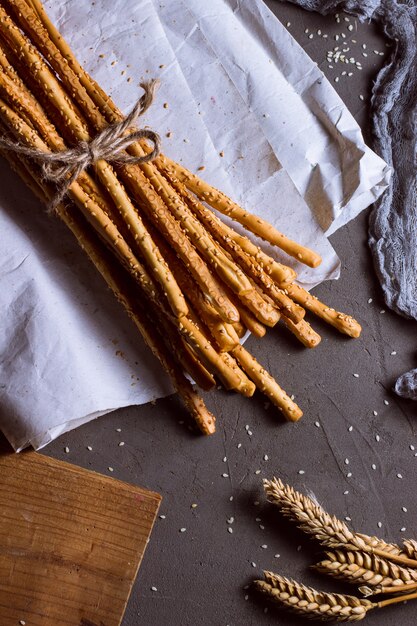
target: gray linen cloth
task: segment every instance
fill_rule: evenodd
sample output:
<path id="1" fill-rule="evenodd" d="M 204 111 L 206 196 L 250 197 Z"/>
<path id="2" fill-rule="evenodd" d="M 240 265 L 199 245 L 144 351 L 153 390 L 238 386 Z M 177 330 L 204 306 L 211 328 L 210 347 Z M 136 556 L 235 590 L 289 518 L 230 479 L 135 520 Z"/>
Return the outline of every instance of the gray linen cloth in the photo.
<path id="1" fill-rule="evenodd" d="M 369 242 L 377 274 L 381 284 L 387 306 L 405 317 L 417 319 L 417 6 L 417 0 L 367 0 L 358 2 L 354 0 L 288 0 L 305 9 L 325 14 L 344 11 L 357 17 L 361 21 L 372 19 L 381 26 L 385 34 L 393 43 L 387 64 L 381 69 L 374 85 L 371 103 L 375 151 L 394 169 L 391 186 L 375 204 L 370 215 L 369 228 Z M 400 376 L 395 385 L 395 391 L 400 396 L 417 400 L 417 368 Z"/>

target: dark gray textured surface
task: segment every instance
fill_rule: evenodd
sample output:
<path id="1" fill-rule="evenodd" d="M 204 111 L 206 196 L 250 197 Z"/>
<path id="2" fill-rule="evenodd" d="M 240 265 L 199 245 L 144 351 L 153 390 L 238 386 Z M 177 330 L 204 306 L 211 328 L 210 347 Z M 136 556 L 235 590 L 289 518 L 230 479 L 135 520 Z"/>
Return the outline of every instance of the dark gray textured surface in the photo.
<path id="1" fill-rule="evenodd" d="M 344 265 L 340 281 L 322 285 L 314 292 L 331 305 L 354 315 L 363 325 L 363 337 L 355 341 L 344 338 L 329 327 L 314 322 L 324 340 L 314 352 L 304 349 L 282 331 L 272 329 L 262 341 L 251 338 L 248 345 L 289 393 L 294 393 L 306 416 L 296 425 L 286 424 L 260 395 L 250 400 L 220 391 L 208 396 L 208 403 L 217 416 L 218 433 L 207 439 L 188 431 L 186 415 L 174 397 L 150 405 L 117 411 L 66 435 L 45 449 L 44 453 L 105 473 L 113 466 L 115 477 L 159 491 L 164 497 L 160 513 L 167 518 L 157 520 L 122 626 L 232 626 L 301 624 L 306 622 L 270 608 L 265 615 L 264 604 L 242 588 L 267 568 L 329 590 L 341 589 L 334 582 L 308 572 L 308 565 L 314 561 L 316 547 L 291 526 L 282 522 L 273 507 L 264 502 L 260 480 L 276 474 L 300 489 L 311 489 L 330 512 L 351 517 L 354 528 L 395 541 L 404 536 L 417 536 L 415 487 L 417 460 L 409 446 L 416 444 L 416 404 L 396 397 L 390 390 L 397 375 L 415 365 L 415 340 L 417 324 L 383 311 L 382 297 L 373 270 L 367 244 L 367 214 L 363 214 L 332 237 L 332 242 Z M 343 32 L 357 40 L 355 56 L 360 57 L 359 45 L 367 42 L 369 57 L 362 59 L 364 70 L 334 85 L 362 126 L 366 129 L 367 107 L 358 94 L 369 95 L 370 83 L 382 61 L 371 50 L 384 50 L 383 42 L 370 26 L 355 26 L 355 34 L 347 32 L 346 25 L 269 0 L 269 4 L 309 52 L 332 78 L 350 66 L 326 69 L 325 51 L 335 45 L 332 35 Z M 415 606 L 411 605 L 369 614 L 366 622 L 371 626 L 386 626 L 396 623 L 406 626 L 415 624 Z M 329 34 L 327 41 L 317 36 L 309 40 L 305 28 L 316 34 L 317 28 Z M 229 517 L 234 517 L 231 535 L 227 530 Z"/>

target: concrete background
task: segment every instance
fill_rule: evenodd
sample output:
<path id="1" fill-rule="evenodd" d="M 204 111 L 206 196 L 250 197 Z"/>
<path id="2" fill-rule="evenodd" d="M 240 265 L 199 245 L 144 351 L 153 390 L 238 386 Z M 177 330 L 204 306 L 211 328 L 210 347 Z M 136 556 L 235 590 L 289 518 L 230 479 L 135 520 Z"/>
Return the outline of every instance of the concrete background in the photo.
<path id="1" fill-rule="evenodd" d="M 322 285 L 314 291 L 325 302 L 354 316 L 364 327 L 360 340 L 349 340 L 314 319 L 313 325 L 324 338 L 316 350 L 303 349 L 292 336 L 273 330 L 261 341 L 250 338 L 248 347 L 289 393 L 293 393 L 306 415 L 297 425 L 286 424 L 273 408 L 265 408 L 265 398 L 257 395 L 251 400 L 221 392 L 207 395 L 207 402 L 217 417 L 217 434 L 209 439 L 194 434 L 179 402 L 174 396 L 145 406 L 119 410 L 60 438 L 44 450 L 45 454 L 105 473 L 113 466 L 115 477 L 162 493 L 161 519 L 157 520 L 122 626 L 259 626 L 300 624 L 306 621 L 279 611 L 243 588 L 267 568 L 323 589 L 355 591 L 310 571 L 307 566 L 319 560 L 318 547 L 282 519 L 263 497 L 261 478 L 276 475 L 301 490 L 312 490 L 327 510 L 343 518 L 350 517 L 354 529 L 393 541 L 417 536 L 415 486 L 417 459 L 409 445 L 417 445 L 415 422 L 417 404 L 401 400 L 390 391 L 397 375 L 416 365 L 417 324 L 386 311 L 367 245 L 367 211 L 359 217 L 330 238 L 343 263 L 341 280 Z M 332 81 L 350 66 L 327 68 L 326 51 L 336 45 L 334 35 L 344 32 L 355 57 L 361 60 L 364 70 L 333 84 L 370 139 L 368 104 L 372 81 L 384 58 L 373 53 L 374 49 L 390 53 L 373 26 L 320 17 L 274 0 L 266 2 L 292 33 Z M 368 626 L 415 625 L 415 604 L 369 613 Z M 366 43 L 368 57 L 362 57 L 361 44 Z M 317 35 L 318 28 L 329 35 L 326 40 Z"/>

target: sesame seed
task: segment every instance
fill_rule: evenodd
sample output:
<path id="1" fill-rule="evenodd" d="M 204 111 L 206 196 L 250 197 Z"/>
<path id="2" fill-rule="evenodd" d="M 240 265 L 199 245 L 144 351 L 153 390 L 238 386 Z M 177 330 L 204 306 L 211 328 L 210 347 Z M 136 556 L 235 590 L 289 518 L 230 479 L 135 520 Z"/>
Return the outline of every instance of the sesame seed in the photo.
<path id="1" fill-rule="evenodd" d="M 230 476 L 226 473 L 223 473 L 222 476 L 223 478 L 227 478 Z"/>
<path id="2" fill-rule="evenodd" d="M 359 374 L 355 373 L 354 372 L 353 377 L 358 378 L 359 378 Z"/>
<path id="3" fill-rule="evenodd" d="M 371 298 L 368 299 L 368 304 L 371 304 L 373 301 L 373 299 Z"/>
<path id="4" fill-rule="evenodd" d="M 181 534 L 182 533 L 186 532 L 186 528 L 184 527 L 180 529 Z"/>
<path id="5" fill-rule="evenodd" d="M 256 563 L 255 562 L 251 562 L 251 565 L 254 569 L 256 567 Z"/>
<path id="6" fill-rule="evenodd" d="M 121 432 L 121 428 L 117 428 L 116 431 L 116 432 L 120 433 Z"/>
<path id="7" fill-rule="evenodd" d="M 123 441 L 119 442 L 118 446 L 121 447 L 122 447 L 126 444 L 124 443 L 126 442 Z"/>
<path id="8" fill-rule="evenodd" d="M 412 444 L 411 443 L 409 447 L 410 449 L 410 450 L 414 451 L 415 450 L 415 446 Z"/>
<path id="9" fill-rule="evenodd" d="M 198 505 L 196 503 L 192 503 L 191 506 L 192 510 L 193 509 L 197 508 Z"/>
<path id="10" fill-rule="evenodd" d="M 362 44 L 362 48 L 365 49 L 367 48 L 367 46 L 364 42 L 364 44 Z"/>
<path id="11" fill-rule="evenodd" d="M 159 518 L 163 520 L 165 520 L 166 519 L 166 515 L 159 515 Z"/>
<path id="12" fill-rule="evenodd" d="M 352 477 L 352 473 L 350 472 L 348 473 L 347 474 L 347 478 L 351 478 Z"/>
<path id="13" fill-rule="evenodd" d="M 259 469 L 254 472 L 256 474 L 254 475 L 259 475 L 261 472 L 261 470 Z"/>
<path id="14" fill-rule="evenodd" d="M 260 522 L 261 520 L 261 518 L 260 517 L 256 517 L 255 520 L 256 522 Z"/>
<path id="15" fill-rule="evenodd" d="M 335 77 L 334 80 L 334 82 L 337 82 L 335 83 L 339 82 L 339 77 Z"/>
<path id="16" fill-rule="evenodd" d="M 239 443 L 237 445 L 237 449 L 240 449 L 242 445 L 243 444 Z"/>
<path id="17" fill-rule="evenodd" d="M 253 434 L 251 430 L 249 430 L 247 431 L 249 436 L 253 436 L 251 435 Z"/>
<path id="18" fill-rule="evenodd" d="M 223 457 L 223 462 L 227 462 L 227 457 L 225 457 L 227 456 Z"/>
<path id="19" fill-rule="evenodd" d="M 109 466 L 108 469 L 109 472 L 113 472 L 114 470 L 114 468 Z"/>
<path id="20" fill-rule="evenodd" d="M 65 453 L 67 453 L 67 455 L 70 451 L 69 447 L 67 445 L 64 449 Z"/>
<path id="21" fill-rule="evenodd" d="M 244 598 L 245 601 L 247 601 L 249 597 L 249 595 L 245 595 Z"/>
<path id="22" fill-rule="evenodd" d="M 379 520 L 377 524 L 378 528 L 382 528 L 382 522 L 380 521 Z"/>
<path id="23" fill-rule="evenodd" d="M 396 475 L 398 479 L 402 479 L 403 478 L 402 474 L 398 473 L 396 474 L 398 475 Z"/>
<path id="24" fill-rule="evenodd" d="M 348 489 L 347 491 L 346 489 L 344 492 L 344 495 L 348 495 L 349 493 Z"/>
<path id="25" fill-rule="evenodd" d="M 300 552 L 302 548 L 302 546 L 300 545 L 297 546 L 297 551 Z"/>
<path id="26" fill-rule="evenodd" d="M 267 544 L 264 544 L 262 545 L 261 546 L 262 549 L 267 549 L 268 545 L 267 547 Z"/>
<path id="27" fill-rule="evenodd" d="M 20 620 L 19 623 L 20 626 L 25 626 L 26 624 L 27 623 L 23 620 Z"/>
<path id="28" fill-rule="evenodd" d="M 314 35 L 311 33 L 308 38 L 311 40 L 312 38 L 313 40 Z"/>
<path id="29" fill-rule="evenodd" d="M 231 517 L 226 520 L 227 522 L 227 524 L 232 524 L 234 522 L 234 518 L 233 516 Z"/>
<path id="30" fill-rule="evenodd" d="M 274 558 L 280 558 L 280 554 L 276 554 L 275 553 Z"/>
<path id="31" fill-rule="evenodd" d="M 259 527 L 262 531 L 263 530 L 265 529 L 265 526 L 260 524 Z"/>
<path id="32" fill-rule="evenodd" d="M 364 52 L 362 52 L 362 56 L 365 58 L 369 57 L 368 56 L 368 54 Z"/>
<path id="33" fill-rule="evenodd" d="M 376 464 L 372 464 L 371 468 L 372 466 L 372 470 L 376 470 L 377 469 Z"/>
<path id="34" fill-rule="evenodd" d="M 408 512 L 407 508 L 406 507 L 402 507 L 402 511 L 406 513 L 407 512 Z"/>
<path id="35" fill-rule="evenodd" d="M 384 403 L 387 407 L 389 405 L 389 401 L 388 400 L 384 400 Z"/>
<path id="36" fill-rule="evenodd" d="M 373 53 L 377 55 L 379 55 L 379 51 L 375 50 L 373 50 Z"/>
<path id="37" fill-rule="evenodd" d="M 152 586 L 151 589 L 151 591 L 156 592 L 157 590 L 158 589 L 154 586 Z"/>
<path id="38" fill-rule="evenodd" d="M 364 101 L 364 97 L 362 93 L 361 95 L 360 93 L 359 98 L 361 101 Z"/>
<path id="39" fill-rule="evenodd" d="M 402 527 L 400 530 L 400 532 L 405 532 L 406 531 L 406 527 Z"/>
<path id="40" fill-rule="evenodd" d="M 375 439 L 378 443 L 380 441 L 380 437 L 377 433 L 375 436 Z"/>
<path id="41" fill-rule="evenodd" d="M 233 533 L 233 529 L 230 527 L 228 527 L 227 530 L 231 535 Z"/>
<path id="42" fill-rule="evenodd" d="M 314 423 L 317 428 L 320 428 L 320 424 L 319 421 L 315 421 L 315 423 Z"/>
<path id="43" fill-rule="evenodd" d="M 374 417 L 375 416 L 379 415 L 378 414 L 378 413 L 375 409 L 373 412 Z"/>
<path id="44" fill-rule="evenodd" d="M 380 314 L 385 314 L 386 311 L 383 309 L 381 311 L 380 309 Z"/>
<path id="45" fill-rule="evenodd" d="M 347 458 L 346 457 L 344 461 L 345 465 L 349 465 L 349 459 Z"/>
<path id="46" fill-rule="evenodd" d="M 268 455 L 265 454 L 263 458 L 265 460 L 263 461 L 268 461 L 269 459 Z"/>
<path id="47" fill-rule="evenodd" d="M 87 446 L 87 450 L 90 451 L 94 450 L 93 449 L 91 446 Z"/>
<path id="48" fill-rule="evenodd" d="M 353 431 L 353 426 L 349 426 L 348 431 L 351 432 Z"/>
<path id="49" fill-rule="evenodd" d="M 230 502 L 233 501 L 233 496 L 230 496 L 229 500 Z"/>
<path id="50" fill-rule="evenodd" d="M 254 506 L 258 506 L 259 505 L 259 501 L 254 501 L 253 505 L 254 503 Z"/>
<path id="51" fill-rule="evenodd" d="M 390 354 L 393 356 L 397 355 L 397 352 L 396 351 L 392 351 Z"/>
<path id="52" fill-rule="evenodd" d="M 291 22 L 288 21 L 286 24 L 286 26 L 287 28 L 291 26 Z"/>
<path id="53" fill-rule="evenodd" d="M 350 31 L 353 31 L 354 27 L 351 23 L 348 27 L 349 32 Z"/>
<path id="54" fill-rule="evenodd" d="M 305 474 L 305 471 L 303 470 L 298 470 L 298 474 L 301 475 Z"/>
<path id="55" fill-rule="evenodd" d="M 345 519 L 347 521 L 351 521 L 351 518 L 348 516 L 346 516 Z"/>
<path id="56" fill-rule="evenodd" d="M 309 29 L 307 27 L 304 32 L 306 33 L 304 34 L 308 34 L 309 33 Z"/>

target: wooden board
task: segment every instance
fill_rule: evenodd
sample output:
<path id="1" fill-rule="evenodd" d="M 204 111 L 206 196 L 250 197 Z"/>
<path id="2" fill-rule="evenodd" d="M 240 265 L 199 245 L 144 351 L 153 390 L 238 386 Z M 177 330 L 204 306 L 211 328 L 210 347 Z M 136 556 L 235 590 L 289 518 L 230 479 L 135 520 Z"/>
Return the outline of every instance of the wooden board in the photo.
<path id="1" fill-rule="evenodd" d="M 160 496 L 131 485 L 31 452 L 19 454 L 0 454 L 0 626 L 17 626 L 21 620 L 28 626 L 119 626 L 159 507 Z"/>

